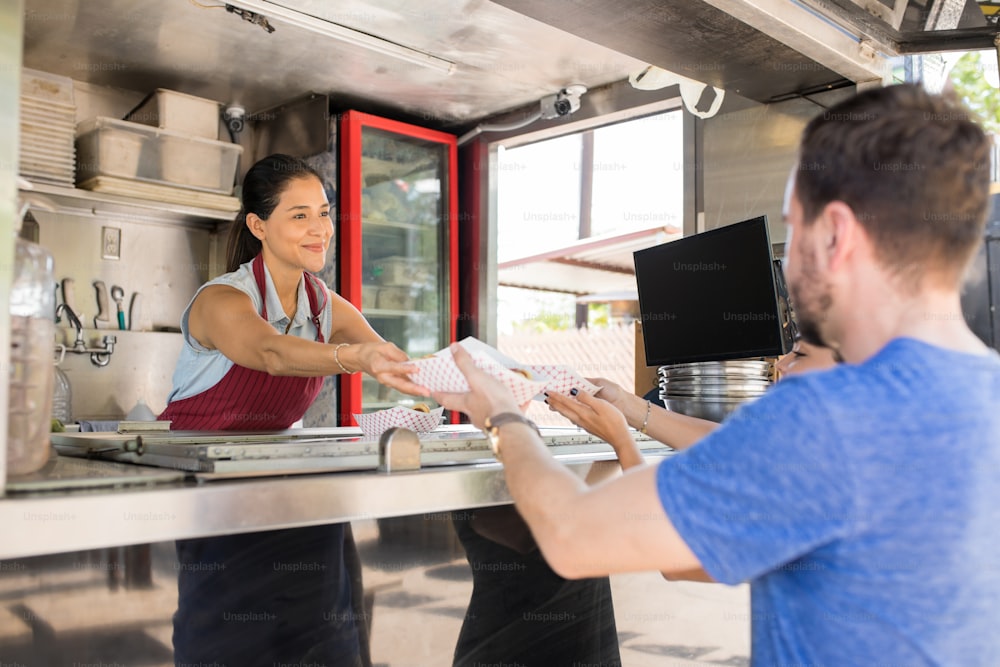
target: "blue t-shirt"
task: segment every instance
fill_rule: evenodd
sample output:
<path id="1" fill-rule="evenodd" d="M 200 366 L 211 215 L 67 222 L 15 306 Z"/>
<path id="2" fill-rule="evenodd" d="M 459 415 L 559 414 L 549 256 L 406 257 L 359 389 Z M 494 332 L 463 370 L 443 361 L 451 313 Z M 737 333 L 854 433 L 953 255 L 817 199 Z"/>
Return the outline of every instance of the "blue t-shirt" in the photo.
<path id="1" fill-rule="evenodd" d="M 736 411 L 725 424 L 694 447 L 662 462 L 657 472 L 659 496 L 669 518 L 710 575 L 723 583 L 751 582 L 753 666 L 849 666 L 997 665 L 1000 660 L 1000 357 L 962 354 L 906 338 L 894 340 L 865 363 L 789 378 L 755 402 Z"/>

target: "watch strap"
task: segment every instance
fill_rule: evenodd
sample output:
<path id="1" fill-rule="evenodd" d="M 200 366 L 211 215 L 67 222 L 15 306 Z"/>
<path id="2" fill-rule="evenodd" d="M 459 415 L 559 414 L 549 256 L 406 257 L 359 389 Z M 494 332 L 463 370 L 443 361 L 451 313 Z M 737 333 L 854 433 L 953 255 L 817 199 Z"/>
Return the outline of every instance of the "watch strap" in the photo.
<path id="1" fill-rule="evenodd" d="M 522 423 L 529 426 L 541 436 L 540 432 L 536 424 L 521 414 L 513 412 L 503 412 L 486 419 L 484 423 L 486 430 L 495 432 L 500 426 L 510 423 Z"/>
<path id="2" fill-rule="evenodd" d="M 514 423 L 520 423 L 530 426 L 541 438 L 541 434 L 536 424 L 519 413 L 511 412 L 503 412 L 488 418 L 483 422 L 490 441 L 491 448 L 498 461 L 502 459 L 499 444 L 499 428 L 505 424 Z"/>

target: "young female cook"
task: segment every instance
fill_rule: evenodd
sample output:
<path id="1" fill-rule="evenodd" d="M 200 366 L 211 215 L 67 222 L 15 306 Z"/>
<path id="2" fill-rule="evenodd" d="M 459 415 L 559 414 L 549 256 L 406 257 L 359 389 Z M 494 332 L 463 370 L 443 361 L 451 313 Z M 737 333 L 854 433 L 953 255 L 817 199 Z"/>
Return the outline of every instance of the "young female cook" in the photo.
<path id="1" fill-rule="evenodd" d="M 319 393 L 324 376 L 364 371 L 383 384 L 407 393 L 427 395 L 427 391 L 406 377 L 414 368 L 403 351 L 378 335 L 356 308 L 326 287 L 313 273 L 323 268 L 334 229 L 324 188 L 319 175 L 298 158 L 277 154 L 262 159 L 249 170 L 243 182 L 241 210 L 229 235 L 227 273 L 203 285 L 181 317 L 184 341 L 167 406 L 160 419 L 172 421 L 171 430 L 284 430 L 300 419 Z M 345 527 L 339 524 L 178 541 L 179 604 L 174 619 L 175 663 L 247 665 L 287 663 L 360 664 L 357 613 L 353 613 L 351 584 L 344 558 Z"/>

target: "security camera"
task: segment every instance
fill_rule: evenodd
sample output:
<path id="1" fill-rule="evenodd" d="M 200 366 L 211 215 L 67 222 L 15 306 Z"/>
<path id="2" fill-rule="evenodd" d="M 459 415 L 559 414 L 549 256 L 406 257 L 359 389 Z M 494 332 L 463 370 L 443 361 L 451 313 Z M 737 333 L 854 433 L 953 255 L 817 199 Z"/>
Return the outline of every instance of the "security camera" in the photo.
<path id="1" fill-rule="evenodd" d="M 244 129 L 246 112 L 245 108 L 239 105 L 234 104 L 226 107 L 223 113 L 226 123 L 230 132 L 234 134 L 240 133 Z"/>
<path id="2" fill-rule="evenodd" d="M 588 90 L 584 85 L 575 84 L 562 89 L 558 93 L 542 98 L 540 103 L 541 107 L 541 119 L 550 119 L 571 114 L 580 108 L 580 97 Z"/>

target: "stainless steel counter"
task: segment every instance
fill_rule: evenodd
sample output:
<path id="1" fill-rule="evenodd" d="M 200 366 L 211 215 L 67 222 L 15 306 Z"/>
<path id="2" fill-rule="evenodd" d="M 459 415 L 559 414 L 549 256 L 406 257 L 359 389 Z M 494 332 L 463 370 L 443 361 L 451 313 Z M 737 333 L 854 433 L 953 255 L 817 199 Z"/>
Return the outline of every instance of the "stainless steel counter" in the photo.
<path id="1" fill-rule="evenodd" d="M 186 538 L 369 519 L 425 514 L 511 503 L 501 465 L 495 462 L 448 465 L 408 472 L 380 473 L 373 470 L 233 479 L 200 476 L 126 464 L 59 457 L 83 477 L 107 472 L 107 466 L 133 468 L 137 471 L 169 473 L 164 479 L 133 480 L 127 487 L 13 493 L 0 500 L 0 523 L 5 537 L 0 542 L 0 560 L 107 547 L 149 543 Z M 618 474 L 619 468 L 610 445 L 593 444 L 550 448 L 554 455 L 578 476 L 593 482 Z M 653 441 L 639 441 L 648 460 L 657 460 L 670 455 L 670 450 Z"/>

